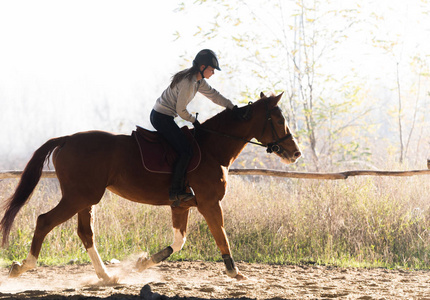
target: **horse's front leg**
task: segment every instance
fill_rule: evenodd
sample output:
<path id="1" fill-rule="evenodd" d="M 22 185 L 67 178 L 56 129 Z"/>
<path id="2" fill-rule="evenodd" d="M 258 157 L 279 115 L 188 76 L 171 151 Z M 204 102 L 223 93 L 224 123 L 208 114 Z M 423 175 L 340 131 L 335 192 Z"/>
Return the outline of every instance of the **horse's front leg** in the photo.
<path id="1" fill-rule="evenodd" d="M 226 270 L 227 275 L 238 280 L 244 280 L 248 278 L 242 274 L 235 265 L 234 261 L 231 255 L 230 247 L 226 233 L 224 227 L 224 222 L 223 213 L 221 205 L 219 201 L 214 202 L 206 201 L 208 202 L 199 203 L 198 210 L 204 217 L 220 251 L 225 264 Z"/>
<path id="2" fill-rule="evenodd" d="M 140 272 L 157 264 L 165 260 L 174 253 L 180 251 L 185 243 L 186 239 L 186 232 L 189 212 L 189 208 L 177 207 L 172 207 L 172 219 L 174 235 L 174 240 L 172 244 L 155 254 L 148 258 L 146 257 L 140 257 L 136 263 L 136 267 L 138 270 Z"/>

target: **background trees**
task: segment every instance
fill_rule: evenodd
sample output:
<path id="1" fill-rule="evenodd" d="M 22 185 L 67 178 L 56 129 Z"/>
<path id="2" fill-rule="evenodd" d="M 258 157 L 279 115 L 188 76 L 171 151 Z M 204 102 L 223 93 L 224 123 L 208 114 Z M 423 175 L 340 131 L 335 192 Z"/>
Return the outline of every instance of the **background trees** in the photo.
<path id="1" fill-rule="evenodd" d="M 242 89 L 241 98 L 244 103 L 256 98 L 261 89 L 276 93 L 285 92 L 283 107 L 291 128 L 295 133 L 305 153 L 307 169 L 320 169 L 353 162 L 363 165 L 387 163 L 386 155 L 396 154 L 399 162 L 407 161 L 414 163 L 421 154 L 421 163 L 428 152 L 428 129 L 428 123 L 424 117 L 428 109 L 428 57 L 419 41 L 406 38 L 406 23 L 421 16 L 428 14 L 428 10 L 416 10 L 427 2 L 421 1 L 397 7 L 399 13 L 387 17 L 385 11 L 369 2 L 352 3 L 309 0 L 285 1 L 252 1 L 200 0 L 191 4 L 202 9 L 213 18 L 209 25 L 196 27 L 196 36 L 200 37 L 202 44 L 215 40 L 223 46 L 220 53 L 223 63 L 229 71 L 226 77 Z M 407 157 L 411 147 L 416 148 L 413 162 Z M 411 30 L 415 25 L 430 29 L 430 24 L 417 23 L 408 26 Z M 406 51 L 405 43 L 415 43 L 416 49 Z M 183 12 L 190 8 L 190 4 L 184 4 L 179 8 Z M 406 15 L 401 9 L 410 10 Z M 418 133 L 417 126 L 422 130 Z"/>

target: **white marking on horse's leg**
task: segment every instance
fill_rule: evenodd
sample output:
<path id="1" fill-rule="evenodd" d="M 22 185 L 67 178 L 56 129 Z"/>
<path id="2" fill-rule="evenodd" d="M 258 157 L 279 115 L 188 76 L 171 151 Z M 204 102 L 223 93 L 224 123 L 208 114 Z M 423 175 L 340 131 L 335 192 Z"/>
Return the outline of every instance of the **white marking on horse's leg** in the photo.
<path id="1" fill-rule="evenodd" d="M 136 267 L 140 273 L 141 272 L 146 269 L 154 266 L 168 258 L 172 254 L 181 250 L 186 240 L 186 236 L 181 233 L 180 229 L 174 228 L 174 241 L 171 246 L 169 246 L 148 258 L 146 257 L 140 257 L 136 263 Z"/>
<path id="2" fill-rule="evenodd" d="M 174 229 L 174 241 L 170 248 L 172 248 L 174 253 L 180 251 L 184 245 L 186 241 L 186 239 L 185 235 L 183 235 L 179 229 L 175 228 Z"/>
<path id="3" fill-rule="evenodd" d="M 99 278 L 104 280 L 107 281 L 111 280 L 111 277 L 110 277 L 104 264 L 100 257 L 100 256 L 97 250 L 94 245 L 93 246 L 87 249 L 87 252 L 90 257 L 91 260 L 96 273 Z"/>

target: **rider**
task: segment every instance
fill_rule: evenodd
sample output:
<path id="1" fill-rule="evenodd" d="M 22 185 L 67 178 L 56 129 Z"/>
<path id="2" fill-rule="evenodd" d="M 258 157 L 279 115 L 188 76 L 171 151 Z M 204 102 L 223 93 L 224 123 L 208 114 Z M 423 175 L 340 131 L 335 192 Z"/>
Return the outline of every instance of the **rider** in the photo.
<path id="1" fill-rule="evenodd" d="M 174 202 L 190 200 L 194 195 L 194 191 L 190 188 L 191 192 L 186 192 L 185 181 L 186 170 L 192 155 L 192 148 L 184 133 L 180 130 L 179 126 L 175 123 L 174 118 L 179 115 L 183 119 L 192 123 L 196 129 L 201 125 L 196 117 L 190 114 L 187 109 L 187 105 L 192 101 L 197 92 L 199 92 L 217 104 L 232 110 L 234 106 L 231 101 L 223 96 L 209 85 L 205 79 L 209 79 L 214 73 L 215 69 L 220 71 L 218 60 L 214 52 L 208 49 L 204 49 L 199 52 L 194 59 L 192 67 L 179 72 L 174 75 L 169 86 L 156 101 L 150 116 L 150 120 L 153 126 L 172 146 L 178 154 L 178 158 L 174 165 L 172 181 L 169 193 L 169 200 Z"/>

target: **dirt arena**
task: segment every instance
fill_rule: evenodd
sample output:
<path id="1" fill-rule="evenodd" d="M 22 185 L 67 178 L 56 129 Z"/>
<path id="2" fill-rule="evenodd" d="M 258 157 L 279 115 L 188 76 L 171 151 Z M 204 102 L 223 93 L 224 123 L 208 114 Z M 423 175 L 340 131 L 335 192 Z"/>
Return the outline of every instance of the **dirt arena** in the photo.
<path id="1" fill-rule="evenodd" d="M 249 279 L 242 282 L 225 276 L 223 263 L 217 263 L 197 261 L 189 262 L 165 262 L 142 273 L 132 272 L 132 263 L 123 262 L 108 265 L 109 271 L 121 278 L 119 284 L 107 286 L 100 284 L 91 265 L 73 265 L 50 267 L 40 267 L 24 274 L 18 279 L 7 279 L 8 269 L 1 269 L 0 299 L 155 299 L 350 299 L 430 299 L 430 270 L 412 271 L 376 269 L 342 268 L 315 266 L 274 265 L 237 263 L 238 267 Z"/>

